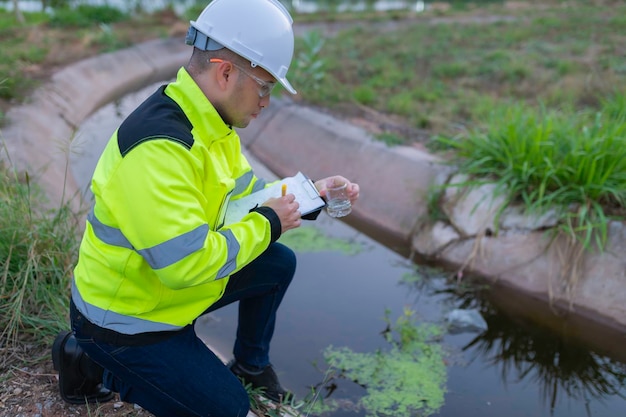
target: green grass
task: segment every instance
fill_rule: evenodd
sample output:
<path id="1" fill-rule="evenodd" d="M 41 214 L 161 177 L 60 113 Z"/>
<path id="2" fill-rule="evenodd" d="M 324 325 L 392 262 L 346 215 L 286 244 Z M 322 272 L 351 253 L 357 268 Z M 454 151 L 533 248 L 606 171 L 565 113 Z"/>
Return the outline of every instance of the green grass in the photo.
<path id="1" fill-rule="evenodd" d="M 482 103 L 488 99 L 495 106 L 505 105 L 512 101 L 523 103 L 536 108 L 542 103 L 553 108 L 597 109 L 603 97 L 613 93 L 626 91 L 626 63 L 621 47 L 626 43 L 626 19 L 619 17 L 626 15 L 626 4 L 618 2 L 605 7 L 587 5 L 581 1 L 571 7 L 561 6 L 514 11 L 490 7 L 491 14 L 508 16 L 514 19 L 491 23 L 478 20 L 474 23 L 429 23 L 432 14 L 415 15 L 407 24 L 399 24 L 397 30 L 380 32 L 372 37 L 372 30 L 362 25 L 344 30 L 326 43 L 319 56 L 327 62 L 324 84 L 315 89 L 295 85 L 304 101 L 333 109 L 341 109 L 356 103 L 398 116 L 409 126 L 429 129 L 435 134 L 456 134 L 459 126 L 470 126 L 483 120 L 485 115 Z M 450 17 L 466 15 L 461 12 L 449 12 Z"/>
<path id="2" fill-rule="evenodd" d="M 99 24 L 109 24 L 122 21 L 130 17 L 117 9 L 108 5 L 98 6 L 81 4 L 74 8 L 65 7 L 61 8 L 56 8 L 49 21 L 50 26 L 67 27 L 87 27 Z"/>
<path id="3" fill-rule="evenodd" d="M 78 240 L 76 218 L 67 205 L 52 211 L 43 209 L 40 204 L 44 199 L 27 174 L 18 175 L 11 169 L 1 165 L 0 170 L 0 300 L 0 334 L 8 347 L 31 341 L 35 341 L 44 345 L 50 342 L 52 338 L 59 330 L 67 328 L 67 318 L 69 303 L 69 288 L 71 272 L 76 259 Z"/>
<path id="4" fill-rule="evenodd" d="M 440 142 L 450 146 L 454 151 L 454 161 L 458 164 L 460 171 L 469 174 L 474 182 L 496 182 L 501 190 L 506 190 L 508 202 L 522 202 L 530 212 L 540 213 L 550 208 L 556 208 L 561 216 L 562 230 L 576 238 L 588 249 L 593 243 L 598 249 L 603 249 L 607 236 L 607 219 L 613 215 L 623 218 L 626 201 L 626 100 L 623 95 L 616 95 L 602 101 L 600 111 L 561 112 L 545 109 L 537 110 L 519 103 L 495 108 L 490 119 L 482 125 L 457 138 L 439 138 Z"/>
<path id="5" fill-rule="evenodd" d="M 0 98 L 9 99 L 17 99 L 19 96 L 19 92 L 26 90 L 33 85 L 35 81 L 24 75 L 24 69 L 29 65 L 41 63 L 45 57 L 47 52 L 45 45 L 37 45 L 28 41 L 26 32 L 20 30 L 16 26 L 11 29 L 4 29 L 0 30 L 0 37 L 2 44 L 2 48 L 0 48 L 0 80 L 2 80 L 2 85 L 0 85 Z M 0 23 L 5 16 L 6 18 L 6 13 L 0 12 Z"/>
<path id="6" fill-rule="evenodd" d="M 94 53 L 108 52 L 129 46 L 146 39 L 161 37 L 168 33 L 168 28 L 159 23 L 158 12 L 151 15 L 138 13 L 131 16 L 110 6 L 92 6 L 80 3 L 76 8 L 62 7 L 54 8 L 54 14 L 23 12 L 25 22 L 20 24 L 12 12 L 0 10 L 0 82 L 0 99 L 12 102 L 22 102 L 41 81 L 41 77 L 31 74 L 69 63 L 61 45 L 65 45 L 71 50 L 74 45 L 82 45 L 85 51 L 84 57 Z"/>

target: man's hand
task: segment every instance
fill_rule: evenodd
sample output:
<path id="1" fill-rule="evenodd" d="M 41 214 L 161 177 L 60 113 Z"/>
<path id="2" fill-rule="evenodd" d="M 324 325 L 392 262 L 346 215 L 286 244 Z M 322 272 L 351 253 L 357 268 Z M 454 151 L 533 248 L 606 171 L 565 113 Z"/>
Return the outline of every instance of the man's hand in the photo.
<path id="1" fill-rule="evenodd" d="M 344 177 L 339 175 L 335 175 L 319 180 L 315 182 L 315 186 L 322 197 L 326 197 L 326 188 L 331 186 L 337 183 L 348 183 L 347 192 L 348 192 L 348 196 L 352 205 L 358 200 L 360 192 L 360 188 L 358 184 L 350 181 Z"/>
<path id="2" fill-rule="evenodd" d="M 301 225 L 301 214 L 299 210 L 299 203 L 295 201 L 295 196 L 292 194 L 285 194 L 287 195 L 277 198 L 270 198 L 262 205 L 272 208 L 278 216 L 281 222 L 282 234 L 288 230 L 296 228 Z"/>

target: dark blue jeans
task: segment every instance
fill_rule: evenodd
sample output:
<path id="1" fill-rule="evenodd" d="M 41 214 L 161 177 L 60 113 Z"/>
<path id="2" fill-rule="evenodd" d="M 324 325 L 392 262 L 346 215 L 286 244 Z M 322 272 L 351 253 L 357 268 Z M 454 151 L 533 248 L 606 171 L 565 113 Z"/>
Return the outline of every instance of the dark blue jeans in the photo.
<path id="1" fill-rule="evenodd" d="M 74 310 L 71 314 L 72 328 L 80 345 L 92 359 L 104 367 L 104 386 L 119 393 L 123 401 L 137 404 L 157 416 L 222 416 L 227 417 L 246 416 L 249 409 L 249 402 L 247 394 L 241 383 L 222 362 L 196 335 L 193 325 L 188 326 L 174 336 L 152 344 L 137 346 L 121 346 L 98 342 L 80 332 L 85 318 Z M 263 367 L 269 364 L 269 349 L 275 326 L 276 312 L 295 273 L 296 261 L 295 254 L 289 248 L 275 242 L 258 258 L 230 278 L 224 296 L 204 313 L 210 312 L 239 300 L 239 317 L 237 335 L 233 353 L 237 361 L 253 367 Z"/>

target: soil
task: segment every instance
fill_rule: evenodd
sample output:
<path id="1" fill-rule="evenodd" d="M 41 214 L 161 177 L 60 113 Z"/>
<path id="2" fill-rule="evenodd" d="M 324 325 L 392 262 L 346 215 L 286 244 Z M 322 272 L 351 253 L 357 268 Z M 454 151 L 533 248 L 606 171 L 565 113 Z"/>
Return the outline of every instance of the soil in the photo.
<path id="1" fill-rule="evenodd" d="M 32 357 L 43 357 L 44 359 L 38 363 L 24 366 L 20 368 L 14 367 L 0 377 L 3 381 L 0 387 L 0 417 L 50 417 L 93 416 L 104 417 L 115 416 L 152 416 L 152 414 L 132 404 L 121 402 L 117 396 L 112 400 L 103 404 L 73 405 L 66 403 L 59 394 L 58 381 L 58 374 L 53 368 L 48 349 L 44 351 L 35 351 L 27 348 L 20 354 Z M 6 353 L 6 349 L 2 349 L 2 355 Z"/>

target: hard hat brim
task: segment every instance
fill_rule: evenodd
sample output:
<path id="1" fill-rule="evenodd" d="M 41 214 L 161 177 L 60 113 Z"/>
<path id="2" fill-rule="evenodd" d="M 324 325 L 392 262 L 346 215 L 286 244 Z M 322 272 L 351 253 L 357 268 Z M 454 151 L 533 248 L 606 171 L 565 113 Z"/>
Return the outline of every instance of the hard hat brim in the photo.
<path id="1" fill-rule="evenodd" d="M 292 86 L 288 80 L 284 77 L 283 78 L 279 78 L 278 80 L 280 83 L 290 94 L 295 95 L 297 94 L 297 92 Z"/>

